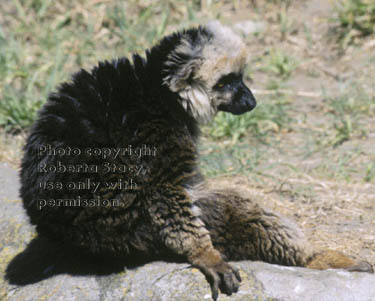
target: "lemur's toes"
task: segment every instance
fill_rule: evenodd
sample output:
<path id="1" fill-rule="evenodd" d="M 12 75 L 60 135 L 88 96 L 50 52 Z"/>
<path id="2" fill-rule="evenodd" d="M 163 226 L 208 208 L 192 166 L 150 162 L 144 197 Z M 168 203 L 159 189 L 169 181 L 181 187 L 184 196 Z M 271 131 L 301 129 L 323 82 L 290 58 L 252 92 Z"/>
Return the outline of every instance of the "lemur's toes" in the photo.
<path id="1" fill-rule="evenodd" d="M 369 262 L 365 261 L 357 261 L 338 251 L 328 250 L 315 254 L 308 263 L 306 267 L 314 269 L 321 269 L 319 270 L 328 269 L 343 269 L 352 272 L 364 272 L 373 273 L 374 271 L 373 266 Z"/>
<path id="2" fill-rule="evenodd" d="M 345 269 L 351 272 L 361 272 L 374 273 L 374 269 L 372 265 L 369 262 L 365 261 L 360 261 Z"/>

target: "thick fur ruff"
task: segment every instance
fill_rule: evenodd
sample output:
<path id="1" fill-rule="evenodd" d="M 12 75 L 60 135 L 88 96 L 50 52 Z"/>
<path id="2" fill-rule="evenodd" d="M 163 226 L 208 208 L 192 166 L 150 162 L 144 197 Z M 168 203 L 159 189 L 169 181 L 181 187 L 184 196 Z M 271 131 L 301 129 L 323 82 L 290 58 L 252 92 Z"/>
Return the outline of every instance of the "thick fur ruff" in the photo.
<path id="1" fill-rule="evenodd" d="M 192 203 L 184 189 L 201 180 L 197 165 L 196 141 L 199 133 L 197 120 L 193 113 L 195 104 L 184 106 L 180 96 L 183 92 L 175 87 L 185 80 L 181 70 L 182 58 L 187 62 L 194 61 L 194 55 L 176 58 L 176 65 L 171 64 L 171 58 L 176 55 L 176 49 L 188 41 L 193 45 L 198 45 L 213 38 L 213 34 L 203 27 L 173 34 L 165 38 L 156 46 L 146 52 L 146 59 L 134 54 L 132 63 L 126 58 L 101 63 L 90 72 L 83 70 L 74 75 L 71 82 L 62 84 L 56 93 L 52 94 L 40 112 L 27 140 L 21 171 L 21 195 L 31 222 L 37 226 L 38 233 L 51 239 L 59 239 L 94 253 L 107 253 L 117 255 L 127 255 L 133 250 L 140 252 L 161 253 L 166 246 L 160 242 L 160 229 L 153 227 L 152 223 L 163 225 L 164 217 L 169 215 L 170 206 L 175 202 L 181 210 L 181 223 L 190 224 L 192 228 L 202 229 L 209 242 L 209 237 L 201 221 L 195 221 Z M 132 181 L 136 183 L 136 189 L 124 191 L 100 189 L 94 193 L 89 189 L 76 190 L 66 188 L 67 183 L 77 183 L 87 179 L 95 183 L 114 182 L 118 180 L 129 180 L 129 176 L 115 171 L 107 172 L 100 168 L 106 161 L 117 166 L 142 166 L 144 173 L 131 175 Z M 134 149 L 145 146 L 155 148 L 157 155 L 148 157 L 121 155 L 104 160 L 100 157 L 87 154 L 84 150 L 96 148 L 125 148 L 130 146 Z M 37 204 L 42 200 L 76 200 L 77 198 L 88 200 L 95 198 L 109 200 L 113 199 L 120 200 L 121 206 L 117 207 L 47 206 L 41 209 Z M 72 165 L 99 166 L 98 172 L 46 172 L 40 168 L 60 165 Z M 40 149 L 47 146 L 52 149 L 63 148 L 76 148 L 82 150 L 79 155 L 60 156 L 40 153 Z M 41 184 L 63 182 L 63 189 L 40 189 Z M 164 208 L 164 213 L 158 213 L 159 222 L 154 220 L 153 208 Z M 184 221 L 183 211 L 191 215 L 192 221 Z"/>

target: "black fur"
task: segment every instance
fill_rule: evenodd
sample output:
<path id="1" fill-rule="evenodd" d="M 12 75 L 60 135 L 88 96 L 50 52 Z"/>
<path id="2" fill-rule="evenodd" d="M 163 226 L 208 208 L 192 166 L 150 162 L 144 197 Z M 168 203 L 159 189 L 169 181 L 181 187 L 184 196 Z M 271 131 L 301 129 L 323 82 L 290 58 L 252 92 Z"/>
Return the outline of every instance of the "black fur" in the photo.
<path id="1" fill-rule="evenodd" d="M 192 184 L 200 178 L 196 165 L 196 151 L 194 143 L 198 136 L 199 131 L 196 121 L 186 113 L 177 100 L 178 95 L 162 84 L 165 73 L 164 64 L 169 54 L 178 44 L 182 36 L 194 42 L 200 34 L 210 35 L 202 28 L 198 28 L 176 33 L 163 39 L 158 45 L 146 52 L 146 59 L 138 55 L 133 55 L 133 65 L 126 57 L 109 62 L 102 62 L 90 72 L 82 70 L 74 75 L 71 82 L 62 84 L 56 93 L 52 94 L 39 114 L 39 118 L 32 128 L 25 147 L 21 171 L 21 197 L 32 224 L 36 224 L 38 233 L 51 239 L 60 239 L 77 246 L 82 246 L 94 253 L 107 253 L 126 255 L 135 243 L 131 240 L 154 243 L 153 234 L 137 225 L 148 221 L 145 216 L 135 219 L 135 224 L 129 223 L 131 214 L 129 208 L 113 210 L 105 208 L 53 207 L 38 209 L 37 199 L 75 199 L 78 195 L 82 198 L 93 199 L 91 192 L 64 189 L 48 191 L 39 188 L 39 183 L 52 182 L 77 182 L 89 177 L 91 181 L 103 182 L 109 178 L 105 173 L 55 173 L 37 172 L 41 164 L 57 165 L 57 161 L 67 164 L 84 164 L 101 166 L 102 159 L 91 156 L 42 156 L 37 154 L 40 146 L 49 145 L 53 148 L 69 147 L 83 150 L 87 148 L 117 148 L 131 145 L 135 148 L 144 144 L 157 147 L 157 157 L 143 158 L 141 162 L 127 156 L 122 157 L 112 163 L 129 166 L 136 164 L 142 164 L 148 175 L 132 176 L 138 187 L 137 192 L 127 192 L 120 198 L 136 198 L 133 205 L 138 215 L 142 212 L 142 199 L 148 187 L 157 186 L 162 181 L 169 183 L 179 176 L 185 176 L 180 185 Z M 180 161 L 179 156 L 176 152 L 186 144 L 189 151 L 182 158 L 190 163 L 180 165 L 173 160 Z M 97 223 L 106 219 L 111 221 L 97 229 Z M 113 174 L 114 179 L 122 176 Z M 112 199 L 120 195 L 111 195 Z M 169 68 L 168 72 L 176 72 Z M 126 235 L 119 234 L 126 231 Z"/>
<path id="2" fill-rule="evenodd" d="M 146 53 L 146 59 L 134 54 L 132 63 L 126 58 L 101 63 L 90 72 L 83 70 L 74 75 L 71 82 L 62 84 L 56 93 L 52 94 L 40 112 L 26 143 L 21 169 L 21 196 L 26 210 L 39 235 L 39 241 L 47 241 L 54 245 L 64 244 L 60 250 L 65 256 L 75 250 L 82 254 L 112 258 L 176 258 L 186 260 L 200 269 L 204 273 L 211 284 L 213 299 L 217 298 L 219 289 L 229 295 L 238 290 L 240 278 L 238 271 L 224 261 L 223 256 L 214 247 L 209 233 L 199 216 L 199 209 L 195 205 L 189 189 L 203 180 L 197 166 L 198 157 L 196 144 L 199 133 L 197 121 L 182 107 L 178 87 L 189 85 L 189 77 L 198 65 L 186 65 L 199 60 L 199 53 L 187 51 L 185 55 L 175 50 L 182 39 L 193 47 L 210 41 L 212 35 L 202 27 L 177 33 L 165 38 L 156 46 Z M 116 157 L 102 158 L 85 152 L 97 148 L 125 149 L 130 146 L 134 149 L 145 147 L 154 151 L 154 156 L 136 156 L 125 153 Z M 46 146 L 53 150 L 70 148 L 79 150 L 79 154 L 59 155 L 38 151 Z M 95 192 L 91 187 L 72 189 L 67 185 L 87 181 L 103 185 Z M 135 183 L 123 190 L 104 188 L 105 184 L 118 181 Z M 104 164 L 128 168 L 137 166 L 138 172 L 121 172 L 117 170 L 105 171 Z M 7 271 L 7 279 L 16 279 L 14 268 L 18 262 L 25 262 L 22 256 L 16 258 Z M 58 172 L 57 166 L 92 166 L 95 170 L 85 169 Z M 92 199 L 97 200 L 115 200 L 116 204 L 88 206 Z M 87 205 L 73 206 L 77 200 L 85 200 Z M 60 185 L 49 190 L 43 186 Z"/>

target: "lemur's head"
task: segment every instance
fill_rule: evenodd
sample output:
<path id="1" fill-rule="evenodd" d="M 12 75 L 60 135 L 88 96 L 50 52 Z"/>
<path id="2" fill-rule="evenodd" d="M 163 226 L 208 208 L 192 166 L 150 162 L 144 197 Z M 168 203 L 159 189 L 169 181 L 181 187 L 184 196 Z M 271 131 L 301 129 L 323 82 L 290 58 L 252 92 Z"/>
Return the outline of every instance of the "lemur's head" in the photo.
<path id="1" fill-rule="evenodd" d="M 164 82 L 173 92 L 177 92 L 180 96 L 181 105 L 198 121 L 204 123 L 211 120 L 219 110 L 237 114 L 241 114 L 252 110 L 256 104 L 255 98 L 242 80 L 243 72 L 247 62 L 247 52 L 244 44 L 241 39 L 228 28 L 223 26 L 218 22 L 211 22 L 207 26 L 189 30 L 183 32 L 178 44 L 170 53 L 165 64 Z"/>

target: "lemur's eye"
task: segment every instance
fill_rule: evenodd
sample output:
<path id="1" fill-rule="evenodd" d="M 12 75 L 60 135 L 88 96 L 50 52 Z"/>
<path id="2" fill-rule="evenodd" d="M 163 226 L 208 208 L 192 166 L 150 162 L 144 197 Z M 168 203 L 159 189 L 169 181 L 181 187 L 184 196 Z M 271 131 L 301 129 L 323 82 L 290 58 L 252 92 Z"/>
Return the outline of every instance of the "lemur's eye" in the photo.
<path id="1" fill-rule="evenodd" d="M 230 85 L 235 82 L 242 79 L 242 74 L 230 73 L 229 74 L 222 76 L 218 81 L 214 87 L 214 88 L 219 89 L 221 89 L 227 86 L 228 85 Z"/>

